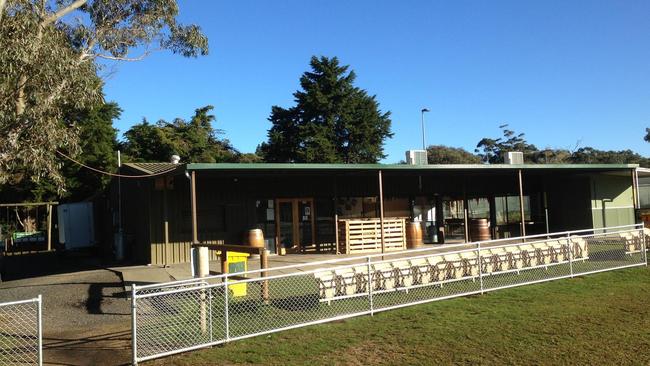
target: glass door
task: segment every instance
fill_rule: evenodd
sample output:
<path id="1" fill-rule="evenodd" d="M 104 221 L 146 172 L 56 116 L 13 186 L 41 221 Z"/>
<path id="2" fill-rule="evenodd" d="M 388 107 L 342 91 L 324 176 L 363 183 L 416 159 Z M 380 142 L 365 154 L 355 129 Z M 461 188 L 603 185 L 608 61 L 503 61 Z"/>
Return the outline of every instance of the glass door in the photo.
<path id="1" fill-rule="evenodd" d="M 313 199 L 277 199 L 277 205 L 276 216 L 277 230 L 278 254 L 302 252 L 307 247 L 314 245 L 315 241 L 315 229 Z"/>
<path id="2" fill-rule="evenodd" d="M 277 207 L 277 217 L 278 215 L 277 224 L 278 250 L 279 254 L 282 254 L 282 250 L 288 251 L 297 246 L 298 243 L 295 240 L 294 224 L 295 218 L 292 200 L 278 200 Z"/>

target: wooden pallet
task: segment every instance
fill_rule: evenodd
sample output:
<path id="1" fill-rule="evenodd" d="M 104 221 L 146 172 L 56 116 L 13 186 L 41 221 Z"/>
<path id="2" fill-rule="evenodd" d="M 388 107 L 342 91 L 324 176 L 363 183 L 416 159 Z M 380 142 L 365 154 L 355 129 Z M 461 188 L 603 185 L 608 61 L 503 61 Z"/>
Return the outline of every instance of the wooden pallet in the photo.
<path id="1" fill-rule="evenodd" d="M 339 221 L 340 251 L 347 254 L 362 253 L 381 252 L 381 222 L 377 217 L 372 219 L 345 219 Z M 384 251 L 396 251 L 406 249 L 405 224 L 405 218 L 384 218 Z"/>

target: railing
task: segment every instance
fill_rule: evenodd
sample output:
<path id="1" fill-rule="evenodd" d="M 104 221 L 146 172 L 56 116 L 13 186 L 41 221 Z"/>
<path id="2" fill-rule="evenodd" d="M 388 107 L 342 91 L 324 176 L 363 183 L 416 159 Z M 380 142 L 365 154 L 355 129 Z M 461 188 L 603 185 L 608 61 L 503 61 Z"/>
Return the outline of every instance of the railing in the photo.
<path id="1" fill-rule="evenodd" d="M 40 295 L 36 298 L 20 301 L 0 303 L 0 365 L 42 365 L 42 300 Z"/>
<path id="2" fill-rule="evenodd" d="M 465 244 L 345 258 L 207 277 L 197 279 L 137 287 L 132 288 L 133 350 L 133 363 L 259 335 L 423 303 L 610 270 L 647 265 L 646 235 L 640 226 L 627 226 L 597 230 L 589 229 Z"/>

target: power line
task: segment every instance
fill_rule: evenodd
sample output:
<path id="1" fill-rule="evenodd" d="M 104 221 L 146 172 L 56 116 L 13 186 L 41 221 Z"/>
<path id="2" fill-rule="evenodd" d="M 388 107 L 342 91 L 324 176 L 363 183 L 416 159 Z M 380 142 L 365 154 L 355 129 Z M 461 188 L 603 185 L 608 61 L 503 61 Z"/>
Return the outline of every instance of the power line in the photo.
<path id="1" fill-rule="evenodd" d="M 161 172 L 151 174 L 137 175 L 125 175 L 108 172 L 86 165 L 75 159 L 57 150 L 56 152 L 63 157 L 80 166 L 95 172 L 106 175 L 114 177 L 129 178 L 145 178 L 163 175 L 172 171 L 176 170 L 176 168 L 172 168 Z"/>

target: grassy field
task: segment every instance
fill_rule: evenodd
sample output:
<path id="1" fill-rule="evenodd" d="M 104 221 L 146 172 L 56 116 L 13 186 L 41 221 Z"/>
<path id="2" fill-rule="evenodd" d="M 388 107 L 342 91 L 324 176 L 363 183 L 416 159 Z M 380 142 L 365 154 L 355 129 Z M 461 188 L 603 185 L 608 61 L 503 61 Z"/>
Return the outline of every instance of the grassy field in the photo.
<path id="1" fill-rule="evenodd" d="M 355 364 L 359 365 L 430 364 L 650 364 L 650 269 L 642 267 L 504 290 L 477 296 L 441 301 L 322 325 L 314 326 L 233 342 L 227 345 L 150 362 L 155 365 L 229 365 L 248 364 L 271 365 L 314 365 Z"/>

